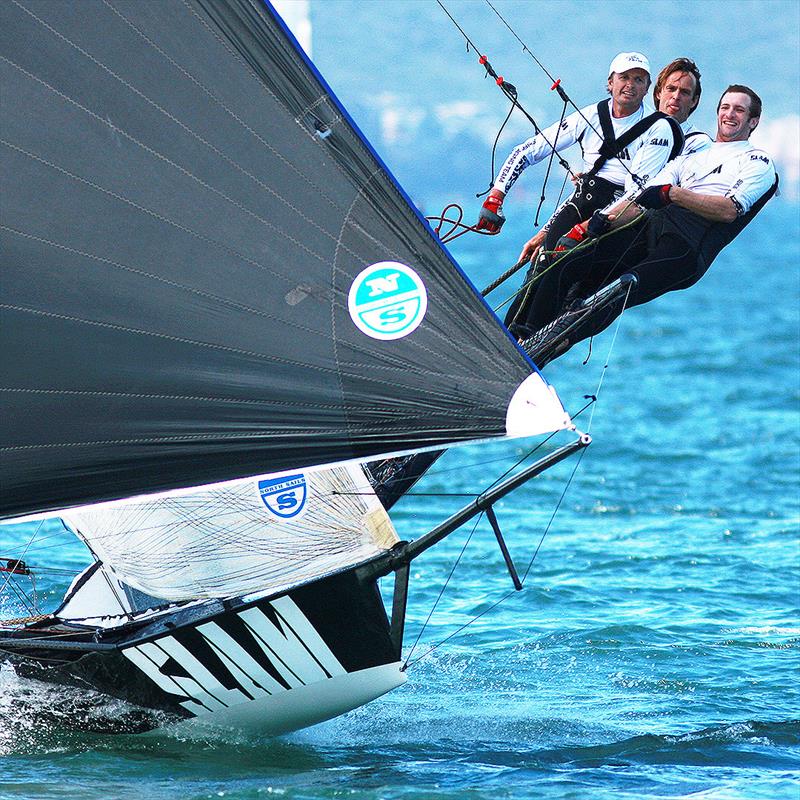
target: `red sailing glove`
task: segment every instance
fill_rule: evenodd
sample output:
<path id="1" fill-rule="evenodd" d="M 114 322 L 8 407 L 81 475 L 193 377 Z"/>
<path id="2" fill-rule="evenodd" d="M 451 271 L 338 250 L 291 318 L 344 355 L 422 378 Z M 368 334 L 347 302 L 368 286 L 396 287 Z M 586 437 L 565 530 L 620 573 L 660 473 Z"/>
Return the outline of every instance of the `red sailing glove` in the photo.
<path id="1" fill-rule="evenodd" d="M 491 233 L 498 233 L 506 220 L 502 212 L 502 206 L 503 198 L 496 196 L 489 196 L 484 202 L 479 214 L 479 218 L 475 227 L 478 230 L 486 230 Z"/>
<path id="2" fill-rule="evenodd" d="M 586 230 L 582 224 L 576 224 L 568 233 L 558 239 L 554 252 L 564 252 L 575 247 L 588 237 Z"/>
<path id="3" fill-rule="evenodd" d="M 646 187 L 634 201 L 639 206 L 646 209 L 658 209 L 663 208 L 672 202 L 669 195 L 672 184 Z"/>

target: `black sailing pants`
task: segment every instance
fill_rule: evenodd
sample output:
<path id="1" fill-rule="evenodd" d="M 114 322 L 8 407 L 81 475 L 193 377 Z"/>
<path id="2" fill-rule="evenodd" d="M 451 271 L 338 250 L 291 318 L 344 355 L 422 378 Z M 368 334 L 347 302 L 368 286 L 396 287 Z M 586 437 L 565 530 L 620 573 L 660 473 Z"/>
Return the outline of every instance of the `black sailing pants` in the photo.
<path id="1" fill-rule="evenodd" d="M 674 231 L 667 230 L 653 218 L 647 218 L 640 223 L 613 233 L 565 257 L 542 278 L 528 315 L 522 322 L 535 331 L 540 329 L 560 315 L 568 293 L 578 297 L 586 297 L 629 271 L 638 277 L 638 285 L 631 293 L 627 303 L 628 307 L 642 304 L 670 291 L 688 288 L 700 279 L 707 269 L 700 261 L 694 248 Z M 570 344 L 598 333 L 613 321 L 618 312 L 593 321 L 582 327 L 578 338 Z"/>
<path id="2" fill-rule="evenodd" d="M 554 250 L 560 238 L 570 231 L 572 227 L 590 217 L 594 211 L 605 208 L 621 193 L 622 187 L 596 176 L 583 176 L 574 194 L 556 213 L 549 222 L 542 250 L 550 252 Z M 525 323 L 525 319 L 530 316 L 530 311 L 537 288 L 536 284 L 530 285 L 534 276 L 541 268 L 538 259 L 527 271 L 523 284 L 523 288 L 515 297 L 509 308 L 504 321 L 513 334 L 525 339 L 532 331 Z"/>

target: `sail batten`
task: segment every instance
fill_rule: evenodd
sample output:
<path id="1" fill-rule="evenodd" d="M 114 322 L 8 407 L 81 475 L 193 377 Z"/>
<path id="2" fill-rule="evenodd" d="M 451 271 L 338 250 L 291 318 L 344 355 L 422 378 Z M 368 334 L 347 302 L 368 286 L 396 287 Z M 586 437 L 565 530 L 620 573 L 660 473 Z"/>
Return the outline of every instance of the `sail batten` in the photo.
<path id="1" fill-rule="evenodd" d="M 508 435 L 507 407 L 532 368 L 443 248 L 270 9 L 259 0 L 88 1 L 78 4 L 22 1 L 0 5 L 0 73 L 5 109 L 1 147 L 3 279 L 0 289 L 3 415 L 0 424 L 2 518 L 324 464 L 333 464 Z"/>

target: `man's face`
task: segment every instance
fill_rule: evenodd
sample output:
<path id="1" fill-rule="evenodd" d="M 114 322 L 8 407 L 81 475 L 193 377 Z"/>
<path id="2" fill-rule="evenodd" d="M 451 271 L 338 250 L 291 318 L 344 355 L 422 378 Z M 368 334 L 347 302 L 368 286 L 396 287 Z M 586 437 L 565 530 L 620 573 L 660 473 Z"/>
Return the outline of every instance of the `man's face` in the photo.
<path id="1" fill-rule="evenodd" d="M 632 113 L 638 109 L 649 87 L 650 82 L 648 73 L 640 68 L 634 68 L 624 72 L 612 74 L 608 82 L 608 88 L 611 94 L 615 108 L 620 110 L 626 115 Z"/>
<path id="2" fill-rule="evenodd" d="M 674 118 L 677 122 L 682 123 L 686 121 L 690 113 L 698 103 L 700 97 L 695 97 L 696 85 L 696 78 L 689 72 L 675 71 L 669 74 L 664 82 L 659 97 L 658 110 Z"/>
<path id="3" fill-rule="evenodd" d="M 718 124 L 717 141 L 726 142 L 747 140 L 750 134 L 758 124 L 759 119 L 750 117 L 751 98 L 748 94 L 737 92 L 727 92 L 722 98 L 717 116 Z"/>

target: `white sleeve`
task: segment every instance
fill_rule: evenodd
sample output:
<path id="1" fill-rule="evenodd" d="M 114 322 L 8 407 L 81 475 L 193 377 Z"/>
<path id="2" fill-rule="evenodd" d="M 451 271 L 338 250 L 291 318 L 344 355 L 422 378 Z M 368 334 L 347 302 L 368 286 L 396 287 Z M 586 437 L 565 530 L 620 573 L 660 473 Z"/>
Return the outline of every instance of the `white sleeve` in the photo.
<path id="1" fill-rule="evenodd" d="M 580 112 L 575 112 L 559 123 L 553 124 L 536 136 L 515 147 L 502 166 L 494 183 L 494 188 L 506 193 L 516 181 L 520 175 L 527 167 L 539 162 L 551 153 L 553 143 L 556 151 L 560 151 L 574 144 L 586 128 L 587 124 Z"/>
<path id="2" fill-rule="evenodd" d="M 661 170 L 648 180 L 644 187 L 664 185 L 667 184 L 680 185 L 680 176 L 681 166 L 684 162 L 687 156 L 680 156 L 665 164 Z M 642 190 L 637 190 L 637 194 Z"/>
<path id="3" fill-rule="evenodd" d="M 630 173 L 626 176 L 625 185 L 625 194 L 635 190 L 640 192 L 639 185 L 633 177 L 637 176 L 645 184 L 664 167 L 674 144 L 674 137 L 671 125 L 664 119 L 659 119 L 645 132 L 643 145 L 637 150 L 631 163 Z"/>
<path id="4" fill-rule="evenodd" d="M 659 171 L 641 188 L 631 180 L 632 185 L 629 189 L 626 182 L 626 192 L 617 200 L 615 200 L 603 210 L 604 213 L 621 202 L 631 202 L 641 193 L 643 189 L 652 186 L 670 184 L 679 184 L 679 166 L 685 156 L 679 156 L 668 163 Z"/>
<path id="5" fill-rule="evenodd" d="M 693 131 L 686 135 L 685 139 L 685 143 L 680 155 L 685 156 L 708 149 L 712 145 L 713 141 L 707 133 L 700 131 Z"/>
<path id="6" fill-rule="evenodd" d="M 746 161 L 736 180 L 726 192 L 724 196 L 731 198 L 739 215 L 746 213 L 772 186 L 776 177 L 775 169 L 768 155 L 760 150 L 754 150 L 745 155 Z"/>

